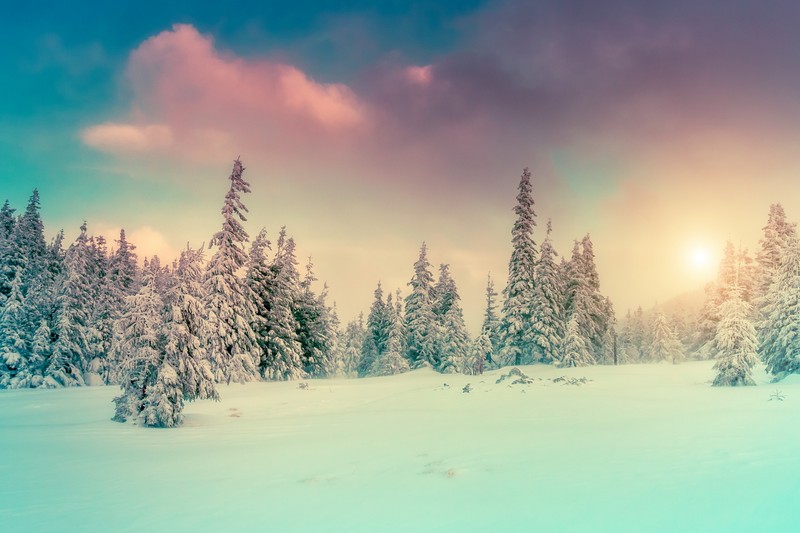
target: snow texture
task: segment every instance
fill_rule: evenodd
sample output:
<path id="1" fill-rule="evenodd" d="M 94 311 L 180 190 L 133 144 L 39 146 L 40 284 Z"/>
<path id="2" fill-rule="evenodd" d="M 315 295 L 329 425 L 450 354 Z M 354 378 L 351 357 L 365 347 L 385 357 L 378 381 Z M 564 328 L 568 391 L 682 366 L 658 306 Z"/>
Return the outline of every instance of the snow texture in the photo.
<path id="1" fill-rule="evenodd" d="M 226 531 L 525 531 L 726 531 L 797 531 L 796 504 L 800 500 L 797 409 L 800 398 L 800 376 L 792 376 L 779 385 L 784 401 L 768 401 L 775 388 L 759 366 L 754 371 L 755 387 L 709 387 L 715 373 L 709 361 L 673 365 L 653 364 L 564 368 L 540 365 L 520 368 L 531 383 L 512 384 L 519 376 L 494 383 L 505 371 L 490 371 L 482 376 L 442 375 L 425 368 L 396 376 L 362 379 L 309 380 L 304 390 L 295 382 L 258 382 L 220 387 L 221 401 L 188 403 L 181 428 L 157 431 L 109 421 L 109 402 L 119 389 L 110 387 L 0 391 L 0 513 L 3 531 L 119 532 Z"/>

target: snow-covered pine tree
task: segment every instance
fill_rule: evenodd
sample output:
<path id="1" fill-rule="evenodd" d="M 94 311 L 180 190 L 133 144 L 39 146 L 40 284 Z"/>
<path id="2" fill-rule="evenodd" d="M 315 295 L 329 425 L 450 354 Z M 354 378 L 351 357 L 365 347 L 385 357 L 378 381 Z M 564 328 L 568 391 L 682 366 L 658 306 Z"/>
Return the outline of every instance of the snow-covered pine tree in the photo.
<path id="1" fill-rule="evenodd" d="M 790 373 L 800 373 L 800 337 L 797 333 L 800 328 L 800 241 L 794 237 L 788 244 L 783 256 L 780 268 L 766 295 L 763 310 L 763 317 L 758 326 L 758 352 L 768 371 L 779 379 Z"/>
<path id="2" fill-rule="evenodd" d="M 253 305 L 254 312 L 251 316 L 252 321 L 251 326 L 255 334 L 257 343 L 257 360 L 260 367 L 265 358 L 265 352 L 266 332 L 268 324 L 268 317 L 271 305 L 270 299 L 269 282 L 272 276 L 270 266 L 267 261 L 267 252 L 271 247 L 271 243 L 267 237 L 267 230 L 263 227 L 251 244 L 248 260 L 246 267 L 245 286 L 247 290 L 247 294 Z"/>
<path id="3" fill-rule="evenodd" d="M 302 348 L 297 336 L 297 324 L 293 310 L 299 289 L 299 277 L 295 255 L 295 245 L 293 239 L 287 238 L 285 227 L 279 233 L 275 256 L 257 290 L 256 294 L 264 314 L 263 331 L 258 335 L 262 353 L 259 369 L 261 374 L 267 380 L 291 380 L 305 377 L 301 360 Z"/>
<path id="4" fill-rule="evenodd" d="M 437 337 L 438 329 L 436 325 L 433 310 L 432 292 L 433 288 L 433 276 L 430 270 L 430 264 L 427 258 L 427 244 L 423 242 L 420 251 L 419 257 L 414 266 L 414 273 L 409 283 L 411 291 L 405 299 L 405 320 L 406 354 L 410 365 L 415 368 L 427 364 L 437 367 L 440 361 L 437 351 Z"/>
<path id="5" fill-rule="evenodd" d="M 599 292 L 599 278 L 594 261 L 593 244 L 588 233 L 580 242 L 576 240 L 574 244 L 571 259 L 561 267 L 565 282 L 565 317 L 576 317 L 579 331 L 583 337 L 586 345 L 592 354 L 592 359 L 596 362 L 605 362 L 607 358 L 605 352 L 613 335 L 614 313 L 610 301 Z"/>
<path id="6" fill-rule="evenodd" d="M 144 426 L 167 428 L 179 426 L 183 421 L 182 411 L 184 407 L 184 400 L 179 376 L 176 370 L 167 359 L 162 357 L 160 364 L 156 369 L 154 383 L 148 387 L 145 396 L 142 401 L 142 409 L 140 417 Z"/>
<path id="7" fill-rule="evenodd" d="M 29 388 L 42 387 L 44 380 L 45 363 L 50 359 L 51 353 L 51 332 L 47 320 L 42 319 L 33 336 L 25 371 L 18 374 L 16 388 Z"/>
<path id="8" fill-rule="evenodd" d="M 731 291 L 735 289 L 746 302 L 750 303 L 756 290 L 756 283 L 754 266 L 746 251 L 736 249 L 732 242 L 727 240 L 716 280 L 705 287 L 706 299 L 700 313 L 698 321 L 696 337 L 693 351 L 701 358 L 715 358 L 715 338 L 718 324 L 720 319 L 719 308 L 729 297 Z"/>
<path id="9" fill-rule="evenodd" d="M 369 370 L 369 375 L 380 376 L 393 375 L 409 371 L 410 367 L 402 352 L 402 318 L 394 304 L 391 293 L 388 293 L 385 309 L 387 314 L 388 326 L 386 345 L 385 351 L 377 356 L 373 362 Z"/>
<path id="10" fill-rule="evenodd" d="M 756 352 L 757 339 L 755 329 L 749 319 L 751 309 L 749 304 L 741 298 L 738 290 L 734 289 L 730 292 L 729 297 L 719 308 L 720 319 L 715 338 L 715 351 L 717 355 L 714 369 L 718 372 L 713 382 L 713 386 L 732 386 L 755 385 L 752 375 L 752 368 L 758 360 Z"/>
<path id="11" fill-rule="evenodd" d="M 716 282 L 708 282 L 704 288 L 705 297 L 703 305 L 700 310 L 697 320 L 692 348 L 693 356 L 698 359 L 709 359 L 714 357 L 714 352 L 713 339 L 715 335 L 719 318 L 718 314 L 717 293 Z"/>
<path id="12" fill-rule="evenodd" d="M 80 228 L 80 233 L 75 242 L 70 246 L 65 255 L 63 272 L 55 281 L 55 297 L 56 301 L 52 329 L 53 342 L 51 358 L 45 371 L 45 386 L 53 388 L 85 384 L 84 374 L 89 368 L 89 363 L 93 358 L 92 341 L 99 337 L 91 321 L 96 294 L 94 272 L 92 266 L 93 252 L 85 221 Z"/>
<path id="13" fill-rule="evenodd" d="M 593 318 L 594 310 L 594 294 L 584 267 L 580 244 L 576 239 L 574 243 L 571 259 L 566 264 L 565 273 L 566 277 L 565 288 L 565 314 L 570 320 L 574 318 L 585 345 L 591 351 L 593 338 L 597 335 Z"/>
<path id="14" fill-rule="evenodd" d="M 752 304 L 757 296 L 758 290 L 758 266 L 755 260 L 749 254 L 748 249 L 740 247 L 737 251 L 738 288 L 742 299 L 749 304 Z"/>
<path id="15" fill-rule="evenodd" d="M 469 354 L 470 342 L 466 329 L 456 283 L 450 275 L 448 265 L 442 265 L 439 283 L 436 290 L 437 302 L 435 310 L 442 314 L 437 316 L 440 329 L 440 366 L 436 369 L 444 373 L 458 372 L 462 369 Z"/>
<path id="16" fill-rule="evenodd" d="M 91 313 L 90 318 L 91 330 L 94 334 L 90 341 L 91 359 L 86 370 L 90 377 L 89 382 L 108 384 L 113 374 L 108 360 L 108 356 L 112 340 L 114 323 L 118 316 L 121 302 L 109 277 L 109 258 L 106 241 L 103 235 L 90 240 L 90 271 L 93 282 Z"/>
<path id="17" fill-rule="evenodd" d="M 202 252 L 187 247 L 175 264 L 173 277 L 162 298 L 157 291 L 153 270 L 146 270 L 143 275 L 143 282 L 138 293 L 127 297 L 124 310 L 116 325 L 112 354 L 120 367 L 120 383 L 123 393 L 115 399 L 116 409 L 114 420 L 138 419 L 144 425 L 154 427 L 175 427 L 182 423 L 184 402 L 199 399 L 218 399 L 212 369 L 206 357 L 211 333 L 203 305 Z"/>
<path id="18" fill-rule="evenodd" d="M 27 206 L 14 227 L 12 238 L 18 251 L 18 258 L 21 262 L 19 272 L 22 278 L 21 288 L 23 295 L 27 295 L 29 285 L 40 275 L 43 268 L 47 249 L 44 237 L 44 229 L 40 214 L 40 200 L 38 190 L 34 189 Z"/>
<path id="19" fill-rule="evenodd" d="M 7 298 L 11 291 L 11 283 L 17 275 L 21 265 L 21 260 L 16 240 L 13 238 L 15 231 L 17 220 L 14 214 L 16 210 L 10 206 L 7 199 L 0 210 L 0 305 Z"/>
<path id="20" fill-rule="evenodd" d="M 151 273 L 145 273 L 142 285 L 137 294 L 127 297 L 125 306 L 116 324 L 111 356 L 119 367 L 120 383 L 122 394 L 114 399 L 116 408 L 113 420 L 123 422 L 129 419 L 138 419 L 146 407 L 149 389 L 157 384 L 163 358 L 163 327 L 162 314 L 164 307 L 163 301 L 155 289 Z M 178 403 L 182 409 L 182 397 L 172 394 L 174 409 L 169 410 L 169 414 L 179 411 Z M 160 388 L 167 388 L 172 376 L 167 368 L 162 377 Z M 147 405 L 152 411 L 157 403 L 157 398 L 151 398 Z"/>
<path id="21" fill-rule="evenodd" d="M 560 358 L 559 366 L 564 367 L 572 367 L 585 366 L 595 364 L 593 357 L 586 345 L 586 341 L 580 331 L 577 316 L 573 314 L 567 325 L 566 334 L 562 345 L 563 352 Z"/>
<path id="22" fill-rule="evenodd" d="M 294 301 L 293 312 L 297 326 L 297 336 L 301 346 L 301 360 L 304 372 L 310 376 L 324 376 L 325 365 L 330 351 L 332 339 L 327 338 L 330 332 L 326 323 L 327 319 L 327 310 L 324 300 L 324 294 L 321 299 L 312 291 L 312 283 L 317 280 L 313 273 L 313 264 L 310 256 L 306 268 L 306 274 L 300 284 L 299 291 Z"/>
<path id="23" fill-rule="evenodd" d="M 500 328 L 502 360 L 504 364 L 519 365 L 531 361 L 532 357 L 531 307 L 533 302 L 535 286 L 534 271 L 537 253 L 536 244 L 533 238 L 533 228 L 536 224 L 530 172 L 526 167 L 521 176 L 517 201 L 514 211 L 517 217 L 512 229 L 512 251 L 508 269 L 508 282 L 503 291 L 504 298 Z"/>
<path id="24" fill-rule="evenodd" d="M 595 263 L 595 257 L 591 237 L 587 233 L 581 241 L 580 267 L 583 272 L 583 278 L 588 284 L 588 309 L 590 320 L 590 326 L 586 333 L 588 337 L 590 349 L 593 353 L 595 361 L 599 363 L 608 362 L 609 358 L 605 355 L 605 349 L 609 339 L 613 333 L 612 329 L 615 321 L 613 308 L 609 299 L 600 293 L 600 282 Z"/>
<path id="25" fill-rule="evenodd" d="M 478 375 L 482 374 L 486 367 L 487 361 L 491 360 L 493 349 L 489 335 L 484 331 L 472 342 L 469 348 L 469 354 L 461 370 L 462 373 L 469 375 Z"/>
<path id="26" fill-rule="evenodd" d="M 603 313 L 602 317 L 601 328 L 603 333 L 600 339 L 600 343 L 598 355 L 601 359 L 602 364 L 619 364 L 617 351 L 616 340 L 617 333 L 616 330 L 617 320 L 613 305 L 609 297 L 604 298 L 601 309 Z"/>
<path id="27" fill-rule="evenodd" d="M 345 363 L 343 351 L 343 337 L 336 302 L 331 307 L 326 309 L 327 318 L 325 322 L 329 344 L 329 349 L 327 353 L 324 368 L 325 375 L 329 377 L 342 377 L 346 376 L 345 369 Z M 322 305 L 324 306 L 325 296 L 327 292 L 327 286 L 320 295 Z"/>
<path id="28" fill-rule="evenodd" d="M 204 282 L 207 299 L 205 303 L 215 335 L 211 337 L 211 360 L 217 382 L 245 382 L 257 378 L 258 374 L 255 358 L 258 354 L 255 334 L 251 327 L 254 310 L 242 278 L 238 275 L 248 259 L 244 248 L 249 236 L 240 222 L 246 221 L 245 214 L 247 210 L 241 199 L 241 195 L 250 192 L 249 184 L 243 178 L 244 167 L 239 159 L 234 161 L 232 173 L 229 178 L 230 186 L 222 209 L 223 221 L 221 230 L 215 234 L 209 245 L 217 248 L 208 265 Z"/>
<path id="29" fill-rule="evenodd" d="M 556 363 L 561 351 L 560 347 L 564 334 L 565 325 L 564 320 L 564 306 L 563 302 L 564 286 L 560 270 L 555 261 L 557 254 L 551 243 L 550 235 L 552 230 L 551 220 L 548 220 L 546 237 L 541 246 L 540 258 L 535 267 L 535 276 L 537 281 L 534 293 L 532 324 L 534 359 L 544 363 Z"/>
<path id="30" fill-rule="evenodd" d="M 667 361 L 671 361 L 674 365 L 684 359 L 683 348 L 668 320 L 663 312 L 657 312 L 653 320 L 651 328 L 651 333 L 652 343 L 650 351 L 650 359 L 656 362 Z"/>
<path id="31" fill-rule="evenodd" d="M 5 200 L 3 205 L 0 209 L 0 241 L 7 239 L 12 235 L 16 224 L 16 218 L 14 214 L 16 210 L 10 206 L 9 201 Z"/>
<path id="32" fill-rule="evenodd" d="M 11 290 L 0 312 L 0 388 L 17 388 L 18 374 L 25 374 L 28 359 L 28 347 L 24 335 L 24 298 L 21 287 L 22 283 L 20 275 L 15 275 L 11 283 Z"/>
<path id="33" fill-rule="evenodd" d="M 153 286 L 155 291 L 161 296 L 165 295 L 173 281 L 171 277 L 172 276 L 168 265 L 162 265 L 161 258 L 157 255 L 155 255 L 150 258 L 145 258 L 143 261 L 143 276 L 149 274 L 153 279 Z"/>
<path id="34" fill-rule="evenodd" d="M 343 371 L 343 375 L 347 377 L 353 377 L 357 376 L 364 342 L 366 334 L 364 323 L 363 314 L 360 314 L 357 320 L 354 320 L 348 323 L 343 334 L 342 348 Z"/>
<path id="35" fill-rule="evenodd" d="M 383 299 L 383 289 L 379 281 L 377 287 L 374 293 L 375 298 L 371 307 L 367 320 L 365 341 L 362 346 L 362 354 L 358 369 L 359 376 L 364 376 L 368 375 L 374 363 L 386 352 L 392 323 L 389 309 Z"/>
<path id="36" fill-rule="evenodd" d="M 632 362 L 634 358 L 632 336 L 632 314 L 630 310 L 628 310 L 621 323 L 617 342 L 618 364 L 624 364 Z"/>
<path id="37" fill-rule="evenodd" d="M 457 297 L 457 290 L 455 282 L 450 273 L 449 264 L 440 264 L 439 273 L 439 277 L 432 290 L 433 300 L 433 311 L 435 316 L 440 319 L 448 312 L 453 302 Z"/>
<path id="38" fill-rule="evenodd" d="M 115 292 L 120 300 L 124 300 L 125 295 L 135 294 L 138 288 L 137 285 L 138 277 L 137 256 L 135 253 L 136 246 L 128 241 L 125 230 L 121 228 L 119 238 L 115 241 L 117 246 L 109 261 L 109 279 Z"/>
<path id="39" fill-rule="evenodd" d="M 487 353 L 487 358 L 484 364 L 490 367 L 495 365 L 495 356 L 498 352 L 500 348 L 500 341 L 499 332 L 500 322 L 496 312 L 496 298 L 498 294 L 494 287 L 494 283 L 489 272 L 487 276 L 486 299 L 486 307 L 481 331 L 487 335 L 491 343 L 491 352 Z"/>
<path id="40" fill-rule="evenodd" d="M 783 206 L 779 203 L 770 205 L 767 223 L 763 228 L 764 236 L 759 242 L 760 248 L 755 259 L 758 265 L 757 284 L 757 296 L 759 308 L 764 304 L 763 299 L 781 267 L 781 261 L 789 246 L 796 236 L 796 228 L 795 224 L 788 222 Z"/>
<path id="41" fill-rule="evenodd" d="M 63 232 L 59 232 L 47 248 L 36 276 L 27 283 L 27 291 L 24 308 L 25 320 L 25 336 L 31 340 L 29 360 L 25 367 L 26 376 L 19 376 L 17 387 L 37 387 L 42 386 L 46 368 L 49 364 L 52 354 L 52 332 L 55 326 L 57 317 L 57 281 L 64 273 L 64 255 L 62 247 Z"/>
<path id="42" fill-rule="evenodd" d="M 210 364 L 208 350 L 210 339 L 213 335 L 203 303 L 205 299 L 203 280 L 203 249 L 195 250 L 188 246 L 182 251 L 174 270 L 174 282 L 166 293 L 163 322 L 164 336 L 163 358 L 164 362 L 159 370 L 160 388 L 158 393 L 164 397 L 152 403 L 156 419 L 166 422 L 177 421 L 175 417 L 176 411 L 171 408 L 163 412 L 173 414 L 172 418 L 166 418 L 158 413 L 162 411 L 164 401 L 168 400 L 177 406 L 173 399 L 177 398 L 170 388 L 176 386 L 180 388 L 182 399 L 188 401 L 199 399 L 219 399 L 214 383 L 214 375 Z"/>

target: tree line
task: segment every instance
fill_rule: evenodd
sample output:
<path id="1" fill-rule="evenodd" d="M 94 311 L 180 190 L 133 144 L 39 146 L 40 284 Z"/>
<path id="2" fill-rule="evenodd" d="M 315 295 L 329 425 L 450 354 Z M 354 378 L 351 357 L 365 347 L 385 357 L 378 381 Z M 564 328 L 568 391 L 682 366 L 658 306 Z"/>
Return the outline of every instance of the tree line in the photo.
<path id="1" fill-rule="evenodd" d="M 158 257 L 145 258 L 140 266 L 135 248 L 123 230 L 111 246 L 102 236 L 91 236 L 85 222 L 76 240 L 65 249 L 63 231 L 47 244 L 41 219 L 39 193 L 35 189 L 24 212 L 17 217 L 7 201 L 0 211 L 0 388 L 64 387 L 97 384 L 119 384 L 123 393 L 115 399 L 115 420 L 136 420 L 151 427 L 180 425 L 185 401 L 218 398 L 216 384 L 257 380 L 288 380 L 312 377 L 390 375 L 425 366 L 440 372 L 480 373 L 489 368 L 513 364 L 549 363 L 571 366 L 616 362 L 613 306 L 600 292 L 592 241 L 588 235 L 575 242 L 570 259 L 560 259 L 552 244 L 550 222 L 540 247 L 533 238 L 536 223 L 530 171 L 524 169 L 519 183 L 506 288 L 498 295 L 491 278 L 487 279 L 485 315 L 480 333 L 474 340 L 467 333 L 457 285 L 447 264 L 441 264 L 435 279 L 425 243 L 415 261 L 407 295 L 385 293 L 379 282 L 369 313 L 340 327 L 335 305 L 328 305 L 326 285 L 319 290 L 311 259 L 301 275 L 293 241 L 283 227 L 273 244 L 263 228 L 252 240 L 244 226 L 248 211 L 241 197 L 251 191 L 240 160 L 235 160 L 221 211 L 222 224 L 206 249 L 186 247 L 175 261 L 164 265 Z"/>

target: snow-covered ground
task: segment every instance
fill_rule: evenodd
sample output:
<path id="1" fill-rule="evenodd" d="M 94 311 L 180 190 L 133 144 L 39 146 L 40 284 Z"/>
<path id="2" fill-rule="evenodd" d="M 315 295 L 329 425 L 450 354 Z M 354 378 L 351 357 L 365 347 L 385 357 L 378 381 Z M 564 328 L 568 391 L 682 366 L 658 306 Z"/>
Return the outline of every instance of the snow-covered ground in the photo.
<path id="1" fill-rule="evenodd" d="M 7 531 L 648 531 L 798 531 L 800 494 L 800 381 L 796 375 L 775 386 L 760 372 L 756 388 L 711 388 L 711 362 L 562 369 L 543 366 L 521 367 L 534 384 L 495 383 L 505 369 L 480 376 L 440 375 L 426 369 L 398 376 L 360 380 L 311 380 L 305 390 L 297 382 L 238 385 L 221 388 L 222 401 L 189 404 L 184 427 L 165 431 L 110 422 L 115 387 L 0 391 L 0 530 Z M 583 386 L 552 381 L 559 376 L 591 379 Z M 783 392 L 785 401 L 768 401 L 777 388 Z M 474 388 L 469 394 L 461 391 L 467 382 Z"/>

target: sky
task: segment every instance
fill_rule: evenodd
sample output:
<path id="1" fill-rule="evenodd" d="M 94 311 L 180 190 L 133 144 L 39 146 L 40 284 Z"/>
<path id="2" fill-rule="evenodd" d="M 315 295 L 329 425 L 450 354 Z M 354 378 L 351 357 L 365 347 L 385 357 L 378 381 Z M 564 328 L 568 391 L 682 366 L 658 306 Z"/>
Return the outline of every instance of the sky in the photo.
<path id="1" fill-rule="evenodd" d="M 619 314 L 639 305 L 646 307 L 702 286 L 713 277 L 726 239 L 755 251 L 771 203 L 782 202 L 791 220 L 798 220 L 800 201 L 795 184 L 800 171 L 800 3 L 783 0 L 770 2 L 678 0 L 663 3 L 616 0 L 421 2 L 417 1 L 141 2 L 21 3 L 6 7 L 0 25 L 0 197 L 22 210 L 33 188 L 41 190 L 43 217 L 49 236 L 62 228 L 72 240 L 85 219 L 91 233 L 111 237 L 124 227 L 141 254 L 171 259 L 183 246 L 205 244 L 221 224 L 220 210 L 233 160 L 240 155 L 253 191 L 243 199 L 250 210 L 247 228 L 252 237 L 264 226 L 274 240 L 282 225 L 297 241 L 301 264 L 312 255 L 318 279 L 327 281 L 343 321 L 368 310 L 378 280 L 387 290 L 406 289 L 421 242 L 427 241 L 432 264 L 449 263 L 463 299 L 467 324 L 475 332 L 481 321 L 487 272 L 501 288 L 505 283 L 516 189 L 523 166 L 532 168 L 538 227 L 533 238 L 540 244 L 549 218 L 557 251 L 569 255 L 574 239 L 591 234 L 603 292 L 611 297 Z"/>

